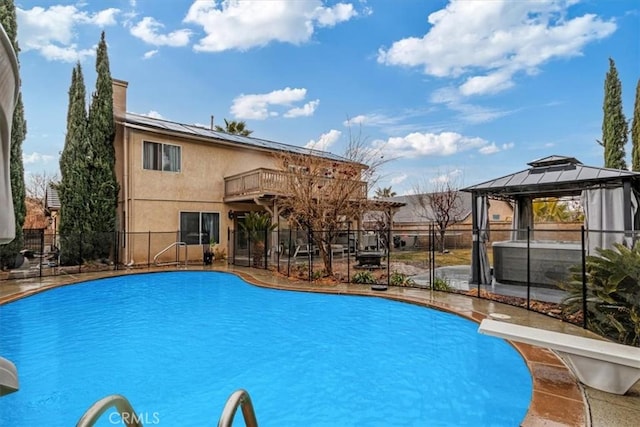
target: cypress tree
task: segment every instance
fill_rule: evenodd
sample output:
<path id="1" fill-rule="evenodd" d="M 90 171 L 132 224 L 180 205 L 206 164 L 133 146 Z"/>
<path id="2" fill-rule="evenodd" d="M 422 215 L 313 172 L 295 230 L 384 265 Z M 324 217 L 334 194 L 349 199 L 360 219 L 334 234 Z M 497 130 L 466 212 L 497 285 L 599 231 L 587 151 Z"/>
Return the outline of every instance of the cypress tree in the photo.
<path id="1" fill-rule="evenodd" d="M 87 172 L 87 129 L 86 92 L 81 66 L 78 62 L 72 73 L 72 79 L 69 91 L 69 101 L 67 117 L 67 125 L 64 148 L 60 159 L 61 181 L 58 187 L 61 206 L 59 231 L 61 235 L 61 263 L 66 264 L 80 264 L 89 252 L 85 247 L 86 234 L 90 229 L 88 222 L 88 197 L 89 199 Z"/>
<path id="2" fill-rule="evenodd" d="M 19 251 L 23 249 L 24 242 L 22 229 L 26 215 L 24 171 L 22 155 L 22 144 L 26 136 L 27 128 L 24 116 L 24 108 L 21 95 L 19 93 L 12 120 L 10 155 L 10 176 L 15 219 L 15 237 L 13 241 L 5 245 L 0 245 L 0 268 L 7 266 L 12 267 Z M 0 22 L 5 30 L 17 57 L 20 51 L 17 39 L 17 28 L 16 9 L 13 0 L 0 0 Z"/>
<path id="3" fill-rule="evenodd" d="M 637 83 L 633 117 L 632 124 L 631 134 L 632 142 L 632 171 L 640 171 L 640 78 Z"/>
<path id="4" fill-rule="evenodd" d="M 605 78 L 604 93 L 602 135 L 601 145 L 604 147 L 604 166 L 609 168 L 622 169 L 626 169 L 625 152 L 625 146 L 627 142 L 628 125 L 623 112 L 621 84 L 613 59 L 609 58 L 609 62 L 610 66 Z"/>
<path id="5" fill-rule="evenodd" d="M 115 172 L 115 149 L 114 145 L 115 125 L 113 114 L 113 92 L 105 34 L 103 31 L 97 48 L 96 63 L 96 89 L 93 94 L 88 116 L 89 130 L 89 144 L 91 156 L 89 168 L 91 172 L 89 179 L 91 193 L 89 214 L 92 230 L 98 232 L 94 237 L 93 243 L 94 257 L 99 258 L 109 257 L 113 237 L 112 233 L 116 231 L 116 213 L 119 188 Z"/>

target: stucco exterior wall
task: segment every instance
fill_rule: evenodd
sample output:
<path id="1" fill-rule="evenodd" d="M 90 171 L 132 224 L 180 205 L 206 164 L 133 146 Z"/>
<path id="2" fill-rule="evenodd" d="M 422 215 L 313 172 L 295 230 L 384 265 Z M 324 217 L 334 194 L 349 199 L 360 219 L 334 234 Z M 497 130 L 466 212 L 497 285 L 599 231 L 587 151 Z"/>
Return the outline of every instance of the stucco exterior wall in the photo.
<path id="1" fill-rule="evenodd" d="M 151 256 L 179 238 L 180 212 L 197 212 L 218 213 L 220 221 L 219 237 L 221 246 L 227 248 L 227 228 L 234 228 L 233 219 L 229 218 L 229 210 L 246 210 L 246 205 L 224 203 L 224 177 L 259 168 L 276 168 L 278 161 L 273 153 L 207 141 L 131 128 L 119 124 L 116 136 L 116 171 L 121 187 L 119 213 L 123 231 L 141 234 L 132 237 L 130 245 L 125 242 L 125 264 L 132 259 L 137 263 L 149 256 L 149 232 L 156 236 L 151 239 Z M 143 169 L 143 145 L 145 141 L 179 146 L 181 154 L 180 172 L 175 172 Z M 190 249 L 189 258 L 202 257 L 201 245 Z M 129 163 L 128 169 L 124 167 L 125 157 Z M 169 254 L 175 261 L 175 252 Z M 125 169 L 129 174 L 125 180 Z"/>

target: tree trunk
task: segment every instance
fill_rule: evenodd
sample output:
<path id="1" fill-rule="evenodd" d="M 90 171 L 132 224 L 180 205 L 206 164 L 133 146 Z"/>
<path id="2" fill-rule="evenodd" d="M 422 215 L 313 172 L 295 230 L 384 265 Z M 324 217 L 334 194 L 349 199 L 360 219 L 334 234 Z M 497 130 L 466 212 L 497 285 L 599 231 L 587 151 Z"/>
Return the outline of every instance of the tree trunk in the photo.
<path id="1" fill-rule="evenodd" d="M 444 253 L 445 253 L 446 250 L 445 245 L 445 236 L 446 230 L 442 230 L 442 229 L 439 231 L 441 243 L 441 252 Z"/>

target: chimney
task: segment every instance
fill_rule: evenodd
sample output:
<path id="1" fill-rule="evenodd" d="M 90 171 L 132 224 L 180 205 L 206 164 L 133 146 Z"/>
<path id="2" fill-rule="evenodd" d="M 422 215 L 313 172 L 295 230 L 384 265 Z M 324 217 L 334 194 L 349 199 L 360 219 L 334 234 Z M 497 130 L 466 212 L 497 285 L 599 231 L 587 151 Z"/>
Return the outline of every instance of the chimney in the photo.
<path id="1" fill-rule="evenodd" d="M 126 95 L 128 84 L 128 82 L 121 80 L 116 79 L 112 79 L 113 103 L 113 110 L 115 118 L 121 118 L 125 117 L 127 104 L 126 101 Z"/>

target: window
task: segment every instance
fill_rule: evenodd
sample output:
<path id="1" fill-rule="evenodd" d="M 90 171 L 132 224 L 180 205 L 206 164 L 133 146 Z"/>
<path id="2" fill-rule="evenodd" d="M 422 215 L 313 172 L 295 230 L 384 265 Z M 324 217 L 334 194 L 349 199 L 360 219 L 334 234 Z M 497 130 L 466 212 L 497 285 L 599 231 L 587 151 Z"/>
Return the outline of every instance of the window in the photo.
<path id="1" fill-rule="evenodd" d="M 209 244 L 213 240 L 220 243 L 219 234 L 219 228 L 220 218 L 218 213 L 192 212 L 182 212 L 180 215 L 180 223 L 181 241 L 190 244 Z"/>
<path id="2" fill-rule="evenodd" d="M 492 220 L 497 221 L 501 220 L 500 219 L 500 214 L 493 214 L 492 216 Z"/>
<path id="3" fill-rule="evenodd" d="M 181 147 L 174 145 L 156 143 L 144 141 L 143 150 L 143 168 L 149 170 L 161 170 L 175 172 L 180 172 L 181 158 Z"/>

